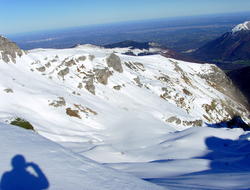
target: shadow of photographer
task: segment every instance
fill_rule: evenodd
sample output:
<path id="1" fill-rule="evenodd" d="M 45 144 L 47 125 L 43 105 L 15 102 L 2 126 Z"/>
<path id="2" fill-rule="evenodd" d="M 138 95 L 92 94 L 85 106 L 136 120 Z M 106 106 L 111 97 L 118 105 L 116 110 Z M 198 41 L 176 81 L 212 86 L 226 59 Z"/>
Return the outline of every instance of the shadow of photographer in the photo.
<path id="1" fill-rule="evenodd" d="M 39 167 L 39 166 L 34 163 L 26 163 L 25 158 L 21 155 L 17 155 L 12 158 L 12 162 L 11 162 L 13 169 L 10 171 L 5 172 L 2 176 L 0 187 L 1 190 L 12 190 L 16 189 L 21 190 L 39 190 L 46 189 L 49 187 L 49 183 L 46 177 L 42 171 Z M 26 170 L 28 167 L 32 167 L 36 174 L 36 176 L 31 174 Z"/>

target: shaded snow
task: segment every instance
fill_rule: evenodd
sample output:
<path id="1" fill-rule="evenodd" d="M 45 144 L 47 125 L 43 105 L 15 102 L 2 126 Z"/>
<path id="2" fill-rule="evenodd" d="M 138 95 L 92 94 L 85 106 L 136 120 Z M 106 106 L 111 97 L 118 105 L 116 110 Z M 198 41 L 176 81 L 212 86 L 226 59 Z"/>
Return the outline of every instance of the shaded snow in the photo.
<path id="1" fill-rule="evenodd" d="M 49 182 L 49 189 L 73 189 L 77 190 L 84 189 L 115 189 L 113 190 L 122 189 L 149 189 L 147 190 L 156 189 L 162 189 L 160 187 L 144 181 L 140 179 L 102 165 L 67 149 L 33 132 L 22 129 L 18 127 L 0 123 L 0 149 L 1 159 L 0 168 L 1 174 L 12 170 L 11 162 L 13 157 L 17 155 L 22 155 L 25 159 L 27 163 L 32 162 L 38 165 L 46 177 Z M 34 171 L 32 171 L 32 167 L 28 167 L 27 170 L 34 175 L 38 174 Z"/>

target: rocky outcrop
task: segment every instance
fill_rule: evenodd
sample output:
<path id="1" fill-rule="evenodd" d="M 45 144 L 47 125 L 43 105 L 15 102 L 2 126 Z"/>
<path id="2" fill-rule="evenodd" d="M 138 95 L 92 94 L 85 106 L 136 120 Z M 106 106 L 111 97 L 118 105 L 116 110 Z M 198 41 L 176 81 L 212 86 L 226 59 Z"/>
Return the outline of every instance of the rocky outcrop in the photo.
<path id="1" fill-rule="evenodd" d="M 165 121 L 169 123 L 174 123 L 178 125 L 182 125 L 181 124 L 185 126 L 200 127 L 202 126 L 203 122 L 201 119 L 199 119 L 192 121 L 183 121 L 177 117 L 175 116 L 173 116 L 169 118 Z"/>
<path id="2" fill-rule="evenodd" d="M 119 90 L 123 87 L 120 85 L 116 85 L 118 86 L 114 86 L 113 89 L 118 90 Z"/>
<path id="3" fill-rule="evenodd" d="M 46 68 L 43 66 L 35 69 L 37 69 L 37 70 L 41 72 L 45 72 Z"/>
<path id="4" fill-rule="evenodd" d="M 7 63 L 10 62 L 10 58 L 12 62 L 16 63 L 16 56 L 17 54 L 20 58 L 23 54 L 23 52 L 17 45 L 17 44 L 0 35 L 0 50 L 1 54 L 0 58 L 4 60 L 3 61 Z"/>
<path id="5" fill-rule="evenodd" d="M 95 95 L 95 87 L 93 83 L 93 80 L 94 76 L 93 76 L 89 78 L 90 79 L 85 82 L 86 83 L 85 88 L 86 89 L 91 93 L 94 95 Z"/>
<path id="6" fill-rule="evenodd" d="M 63 78 L 65 78 L 63 77 L 69 73 L 69 68 L 67 66 L 66 68 L 58 72 L 58 75 L 62 77 Z"/>
<path id="7" fill-rule="evenodd" d="M 66 106 L 66 102 L 64 98 L 62 97 L 58 97 L 58 100 L 54 100 L 48 105 L 52 106 L 56 107 L 56 108 L 64 106 Z"/>
<path id="8" fill-rule="evenodd" d="M 121 60 L 118 56 L 113 53 L 107 58 L 107 63 L 108 67 L 111 67 L 116 71 L 120 73 L 123 73 L 123 69 L 122 67 Z"/>
<path id="9" fill-rule="evenodd" d="M 107 85 L 108 83 L 108 76 L 109 78 L 112 74 L 109 70 L 108 68 L 101 69 L 97 68 L 95 68 L 94 71 L 97 81 L 102 84 Z"/>
<path id="10" fill-rule="evenodd" d="M 214 65 L 211 65 L 211 72 L 207 73 L 200 74 L 200 77 L 206 80 L 207 82 L 211 86 L 217 90 L 225 94 L 226 94 L 236 101 L 240 101 L 240 102 L 245 104 L 246 106 L 248 103 L 246 97 L 242 94 L 240 90 L 234 86 L 230 78 L 218 67 Z"/>
<path id="11" fill-rule="evenodd" d="M 227 76 L 230 77 L 230 78 L 235 86 L 243 93 L 248 100 L 249 105 L 250 103 L 250 82 L 249 84 L 250 78 L 250 66 L 240 69 L 234 70 L 227 73 Z"/>

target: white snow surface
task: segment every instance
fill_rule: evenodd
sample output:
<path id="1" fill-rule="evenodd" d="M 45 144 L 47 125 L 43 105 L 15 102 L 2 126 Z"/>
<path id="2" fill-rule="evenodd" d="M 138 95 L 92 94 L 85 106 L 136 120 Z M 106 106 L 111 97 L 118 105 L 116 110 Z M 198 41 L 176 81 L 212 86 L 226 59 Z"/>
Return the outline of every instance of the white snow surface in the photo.
<path id="1" fill-rule="evenodd" d="M 239 24 L 232 29 L 232 33 L 234 34 L 235 33 L 242 30 L 250 30 L 250 21 L 246 21 L 243 23 Z"/>
<path id="2" fill-rule="evenodd" d="M 0 141 L 0 147 L 1 158 L 0 169 L 1 173 L 10 171 L 12 170 L 11 161 L 16 155 L 20 155 L 24 157 L 27 163 L 32 162 L 39 166 L 49 182 L 49 187 L 46 189 L 56 189 L 60 190 L 65 189 L 72 189 L 76 190 L 85 189 L 106 189 L 110 190 L 125 189 L 129 190 L 132 189 L 163 189 L 163 188 L 142 180 L 133 176 L 100 164 L 76 153 L 31 131 L 20 128 L 16 126 L 12 126 L 8 124 L 0 123 L 0 132 L 1 136 Z M 31 166 L 26 169 L 33 175 L 37 175 Z"/>
<path id="3" fill-rule="evenodd" d="M 234 108 L 240 110 L 244 120 L 249 123 L 248 117 L 249 113 L 243 106 L 220 91 L 200 76 L 211 72 L 214 65 L 190 63 L 167 58 L 157 55 L 139 57 L 123 55 L 121 49 L 115 54 L 121 58 L 123 72 L 120 73 L 109 67 L 106 60 L 116 49 L 104 49 L 90 44 L 69 49 L 34 49 L 16 60 L 16 64 L 12 62 L 6 63 L 0 60 L 0 100 L 1 139 L 0 148 L 2 159 L 0 169 L 2 173 L 11 169 L 10 160 L 17 154 L 22 154 L 28 162 L 33 162 L 39 165 L 47 177 L 50 183 L 50 189 L 156 189 L 160 187 L 138 179 L 136 177 L 147 180 L 169 189 L 246 189 L 250 187 L 250 182 L 247 178 L 250 169 L 248 132 L 239 129 L 213 128 L 206 126 L 230 117 L 224 106 L 229 104 Z M 113 74 L 108 77 L 107 85 L 101 84 L 94 76 L 95 96 L 85 88 L 86 83 L 95 73 L 96 68 L 102 69 L 107 68 Z M 32 124 L 39 135 L 4 123 L 8 123 L 16 117 L 24 118 Z M 77 111 L 78 117 L 72 117 L 66 114 L 66 108 Z M 186 123 L 202 120 L 202 127 L 193 127 Z M 59 77 L 59 72 L 68 68 L 68 74 Z M 205 110 L 210 105 L 215 107 L 209 111 Z M 171 122 L 169 118 L 179 119 Z M 109 166 L 121 171 L 111 170 Z M 113 88 L 118 86 L 120 90 Z"/>

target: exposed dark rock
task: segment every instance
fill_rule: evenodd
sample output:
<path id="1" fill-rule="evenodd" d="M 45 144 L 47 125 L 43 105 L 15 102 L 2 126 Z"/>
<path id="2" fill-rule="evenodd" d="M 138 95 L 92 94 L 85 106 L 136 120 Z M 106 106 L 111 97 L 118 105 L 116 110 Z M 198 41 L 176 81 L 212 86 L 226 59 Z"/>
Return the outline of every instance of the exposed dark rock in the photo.
<path id="1" fill-rule="evenodd" d="M 226 94 L 235 100 L 246 105 L 248 105 L 247 99 L 245 97 L 240 91 L 239 89 L 234 86 L 231 80 L 219 67 L 211 65 L 211 72 L 205 74 L 205 73 L 199 76 L 207 81 L 212 87 L 225 94 Z"/>
<path id="2" fill-rule="evenodd" d="M 81 119 L 80 115 L 79 114 L 79 110 L 72 110 L 71 108 L 67 108 L 66 110 L 66 114 L 72 117 L 76 117 L 80 119 Z"/>
<path id="3" fill-rule="evenodd" d="M 183 89 L 183 93 L 189 96 L 193 94 L 192 93 L 186 89 Z"/>
<path id="4" fill-rule="evenodd" d="M 229 76 L 235 86 L 245 95 L 248 100 L 249 105 L 250 103 L 250 71 L 250 65 L 249 67 L 245 67 L 241 69 L 234 70 L 230 72 L 227 73 L 227 76 Z"/>
<path id="5" fill-rule="evenodd" d="M 166 87 L 162 87 L 162 91 L 166 92 L 165 93 L 159 96 L 162 98 L 166 100 L 167 99 L 171 99 L 171 96 L 168 94 L 170 93 L 168 89 Z"/>
<path id="6" fill-rule="evenodd" d="M 77 62 L 81 61 L 85 61 L 86 60 L 86 56 L 81 56 L 77 58 L 76 61 Z"/>
<path id="7" fill-rule="evenodd" d="M 123 71 L 123 70 L 120 58 L 116 55 L 113 53 L 107 58 L 107 63 L 108 67 L 111 67 L 116 71 L 120 73 L 124 72 Z"/>
<path id="8" fill-rule="evenodd" d="M 139 76 L 138 75 L 135 79 L 134 77 L 134 80 L 140 88 L 141 86 L 142 88 L 142 84 L 141 84 Z"/>
<path id="9" fill-rule="evenodd" d="M 123 87 L 119 85 L 112 87 L 116 90 L 119 90 Z"/>
<path id="10" fill-rule="evenodd" d="M 69 68 L 67 66 L 66 68 L 58 72 L 58 75 L 62 77 L 63 78 L 65 78 L 63 77 L 69 73 Z"/>
<path id="11" fill-rule="evenodd" d="M 138 62 L 124 62 L 125 65 L 129 68 L 135 71 L 140 71 L 138 70 L 145 71 L 146 70 L 143 64 L 142 64 Z"/>
<path id="12" fill-rule="evenodd" d="M 94 71 L 97 81 L 102 84 L 107 85 L 108 83 L 108 76 L 109 78 L 112 74 L 109 70 L 108 68 L 101 69 L 97 68 L 95 68 Z"/>
<path id="13" fill-rule="evenodd" d="M 177 123 L 175 124 L 179 125 L 181 124 L 181 120 L 175 116 L 173 116 L 169 118 L 165 121 L 171 123 Z"/>
<path id="14" fill-rule="evenodd" d="M 95 57 L 94 55 L 89 55 L 89 60 L 92 61 L 96 58 Z"/>
<path id="15" fill-rule="evenodd" d="M 170 77 L 166 75 L 164 76 L 160 77 L 157 79 L 163 82 L 167 82 L 166 83 L 170 82 Z"/>
<path id="16" fill-rule="evenodd" d="M 16 53 L 20 58 L 23 54 L 23 52 L 17 45 L 17 44 L 0 35 L 0 51 L 2 51 L 1 54 L 0 59 L 2 56 L 3 61 L 7 63 L 10 61 L 9 57 L 10 55 L 10 57 L 12 61 L 12 62 L 16 63 Z"/>
<path id="17" fill-rule="evenodd" d="M 182 125 L 188 126 L 197 127 L 201 127 L 203 123 L 203 121 L 201 120 L 196 120 L 194 121 L 185 121 L 181 122 L 184 124 Z"/>
<path id="18" fill-rule="evenodd" d="M 51 63 L 49 62 L 44 65 L 48 68 L 51 67 Z M 53 60 L 52 61 L 53 63 Z"/>
<path id="19" fill-rule="evenodd" d="M 199 119 L 194 121 L 180 121 L 182 120 L 176 117 L 177 116 L 173 116 L 169 118 L 165 121 L 171 123 L 175 123 L 178 125 L 184 124 L 182 125 L 187 126 L 197 127 L 202 126 L 203 122 L 203 121 Z"/>
<path id="20" fill-rule="evenodd" d="M 66 106 L 66 102 L 64 98 L 62 97 L 58 97 L 59 100 L 55 100 L 51 103 L 48 105 L 53 106 L 57 108 L 58 107 Z"/>
<path id="21" fill-rule="evenodd" d="M 93 80 L 94 76 L 93 76 L 91 77 L 90 77 L 88 81 L 84 82 L 86 83 L 85 87 L 88 91 L 94 95 L 95 95 L 95 86 L 93 84 Z"/>
<path id="22" fill-rule="evenodd" d="M 45 72 L 46 68 L 43 66 L 39 68 L 36 68 L 37 70 L 41 72 Z"/>
<path id="23" fill-rule="evenodd" d="M 80 89 L 84 88 L 83 87 L 82 83 L 79 83 L 78 88 Z"/>
<path id="24" fill-rule="evenodd" d="M 10 88 L 4 89 L 4 91 L 8 93 L 13 93 L 13 90 Z"/>
<path id="25" fill-rule="evenodd" d="M 125 65 L 132 70 L 137 71 L 138 70 L 136 66 L 135 68 L 135 65 L 131 62 L 124 62 Z"/>
<path id="26" fill-rule="evenodd" d="M 64 65 L 68 67 L 70 67 L 74 65 L 76 65 L 75 61 L 76 60 L 72 59 L 68 61 L 63 61 Z"/>

